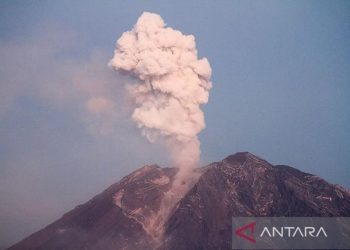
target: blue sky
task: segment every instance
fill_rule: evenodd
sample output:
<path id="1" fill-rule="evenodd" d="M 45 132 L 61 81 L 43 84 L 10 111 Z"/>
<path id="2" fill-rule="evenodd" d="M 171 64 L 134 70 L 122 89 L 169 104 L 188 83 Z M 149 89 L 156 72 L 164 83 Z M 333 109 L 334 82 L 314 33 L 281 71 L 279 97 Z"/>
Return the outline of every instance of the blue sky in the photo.
<path id="1" fill-rule="evenodd" d="M 350 137 L 350 5 L 348 1 L 103 1 L 43 1 L 0 1 L 0 199 L 0 246 L 6 246 L 41 228 L 78 204 L 84 202 L 138 167 L 150 163 L 169 166 L 169 157 L 161 145 L 148 143 L 130 119 L 130 112 L 124 90 L 124 81 L 131 81 L 107 68 L 108 61 L 112 57 L 116 39 L 125 31 L 130 30 L 143 10 L 160 14 L 169 26 L 195 36 L 200 57 L 207 57 L 211 64 L 213 72 L 209 103 L 204 108 L 207 128 L 200 134 L 203 165 L 218 160 L 238 151 L 249 151 L 275 164 L 286 164 L 320 176 L 331 182 L 349 187 Z M 85 104 L 87 99 L 104 93 L 115 99 L 116 109 L 105 116 L 92 116 L 86 112 Z"/>

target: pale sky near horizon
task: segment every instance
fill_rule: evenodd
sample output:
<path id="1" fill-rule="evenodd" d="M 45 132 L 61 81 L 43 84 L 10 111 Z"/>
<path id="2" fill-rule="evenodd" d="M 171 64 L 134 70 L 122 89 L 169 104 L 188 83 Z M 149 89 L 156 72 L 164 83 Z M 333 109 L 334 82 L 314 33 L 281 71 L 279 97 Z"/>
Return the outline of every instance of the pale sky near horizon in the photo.
<path id="1" fill-rule="evenodd" d="M 199 57 L 207 57 L 211 65 L 213 88 L 210 93 L 209 103 L 203 107 L 207 127 L 200 134 L 203 165 L 220 159 L 239 151 L 248 151 L 274 164 L 285 164 L 322 177 L 332 183 L 337 183 L 349 188 L 350 136 L 350 1 L 197 1 L 193 0 L 169 1 L 99 1 L 95 0 L 61 1 L 2 1 L 0 5 L 0 248 L 8 246 L 53 221 L 77 205 L 86 201 L 132 171 L 145 164 L 157 163 L 162 166 L 170 166 L 167 152 L 161 144 L 149 144 L 130 119 L 130 111 L 124 89 L 125 81 L 132 81 L 108 68 L 107 63 L 112 58 L 116 40 L 125 31 L 130 30 L 143 11 L 159 13 L 170 27 L 195 36 Z M 114 107 L 99 113 L 100 106 L 87 112 L 87 100 L 104 95 L 114 99 Z"/>

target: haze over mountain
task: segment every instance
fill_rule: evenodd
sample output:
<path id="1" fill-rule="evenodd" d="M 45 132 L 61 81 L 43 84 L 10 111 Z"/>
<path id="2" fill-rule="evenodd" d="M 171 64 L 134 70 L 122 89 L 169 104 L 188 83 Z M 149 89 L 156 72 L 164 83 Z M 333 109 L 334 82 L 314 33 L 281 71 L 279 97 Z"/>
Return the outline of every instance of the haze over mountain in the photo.
<path id="1" fill-rule="evenodd" d="M 196 170 L 198 179 L 194 182 L 189 190 L 172 209 L 167 218 L 162 225 L 157 225 L 157 216 L 163 199 L 170 188 L 177 170 L 173 168 L 162 168 L 156 165 L 145 166 L 135 171 L 110 187 L 86 203 L 78 206 L 58 220 L 13 246 L 8 250 L 36 249 L 99 249 L 103 250 L 114 249 L 177 249 L 231 249 L 231 216 L 350 216 L 350 192 L 341 186 L 332 184 L 314 175 L 302 172 L 292 167 L 280 165 L 274 166 L 262 159 L 247 152 L 241 152 L 230 156 L 219 162 L 215 162 Z"/>
<path id="2" fill-rule="evenodd" d="M 349 24 L 350 1 L 319 1 L 306 3 L 302 1 L 272 1 L 268 4 L 257 1 L 193 1 L 136 1 L 55 1 L 38 1 L 0 1 L 0 58 L 1 62 L 0 87 L 0 249 L 6 248 L 59 218 L 63 213 L 84 202 L 139 167 L 156 162 L 161 166 L 172 166 L 170 157 L 161 141 L 151 145 L 133 124 L 124 86 L 128 79 L 106 66 L 117 47 L 115 42 L 126 31 L 131 31 L 139 16 L 146 11 L 160 14 L 169 26 L 185 35 L 195 35 L 199 59 L 205 57 L 211 62 L 213 87 L 208 103 L 201 108 L 205 114 L 206 129 L 199 134 L 201 145 L 201 167 L 237 151 L 251 151 L 274 164 L 286 164 L 350 188 L 349 168 L 350 128 L 350 49 L 349 45 L 350 29 L 343 28 Z"/>

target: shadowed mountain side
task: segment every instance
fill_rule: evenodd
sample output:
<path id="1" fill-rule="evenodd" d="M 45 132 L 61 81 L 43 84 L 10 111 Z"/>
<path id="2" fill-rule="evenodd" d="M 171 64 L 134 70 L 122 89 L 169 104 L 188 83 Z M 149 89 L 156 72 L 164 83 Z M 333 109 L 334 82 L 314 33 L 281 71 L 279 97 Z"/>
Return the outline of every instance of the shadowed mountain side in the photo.
<path id="1" fill-rule="evenodd" d="M 231 249 L 231 221 L 233 216 L 350 216 L 350 195 L 348 191 L 337 185 L 330 184 L 318 177 L 287 166 L 273 166 L 267 162 L 249 153 L 238 153 L 228 157 L 221 162 L 213 163 L 206 167 L 206 171 L 194 186 L 181 201 L 171 218 L 167 221 L 164 242 L 160 249 Z"/>
<path id="2" fill-rule="evenodd" d="M 164 234 L 162 240 L 158 241 L 153 238 L 150 229 L 160 207 L 161 201 L 165 193 L 170 189 L 176 170 L 171 168 L 161 168 L 155 165 L 142 167 L 109 188 L 86 203 L 77 207 L 52 224 L 15 245 L 9 250 L 28 249 L 131 249 L 156 249 L 160 250 L 203 249 L 231 249 L 231 216 L 350 216 L 350 192 L 338 185 L 333 185 L 316 176 L 308 174 L 287 166 L 274 166 L 263 160 L 249 153 L 244 152 L 229 156 L 222 161 L 213 163 L 197 170 L 201 175 L 196 183 L 184 196 L 174 208 L 164 226 Z"/>

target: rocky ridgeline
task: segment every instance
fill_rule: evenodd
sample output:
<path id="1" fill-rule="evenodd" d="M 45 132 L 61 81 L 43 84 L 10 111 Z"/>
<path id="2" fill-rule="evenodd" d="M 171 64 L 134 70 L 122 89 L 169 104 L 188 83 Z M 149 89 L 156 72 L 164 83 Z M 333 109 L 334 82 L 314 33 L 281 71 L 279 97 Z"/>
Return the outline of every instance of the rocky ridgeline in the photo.
<path id="1" fill-rule="evenodd" d="M 346 189 L 338 185 L 333 185 L 316 176 L 302 172 L 289 166 L 275 166 L 249 153 L 244 152 L 231 155 L 220 162 L 216 162 L 197 170 L 199 178 L 170 212 L 166 221 L 162 222 L 161 229 L 157 223 L 157 218 L 162 201 L 169 190 L 177 170 L 173 168 L 161 168 L 156 165 L 142 167 L 107 189 L 86 203 L 77 207 L 52 224 L 30 236 L 9 249 L 14 250 L 23 249 L 99 249 L 103 250 L 116 249 L 132 250 L 143 249 L 174 250 L 191 249 L 231 249 L 231 217 L 239 216 L 350 216 L 350 194 Z"/>

